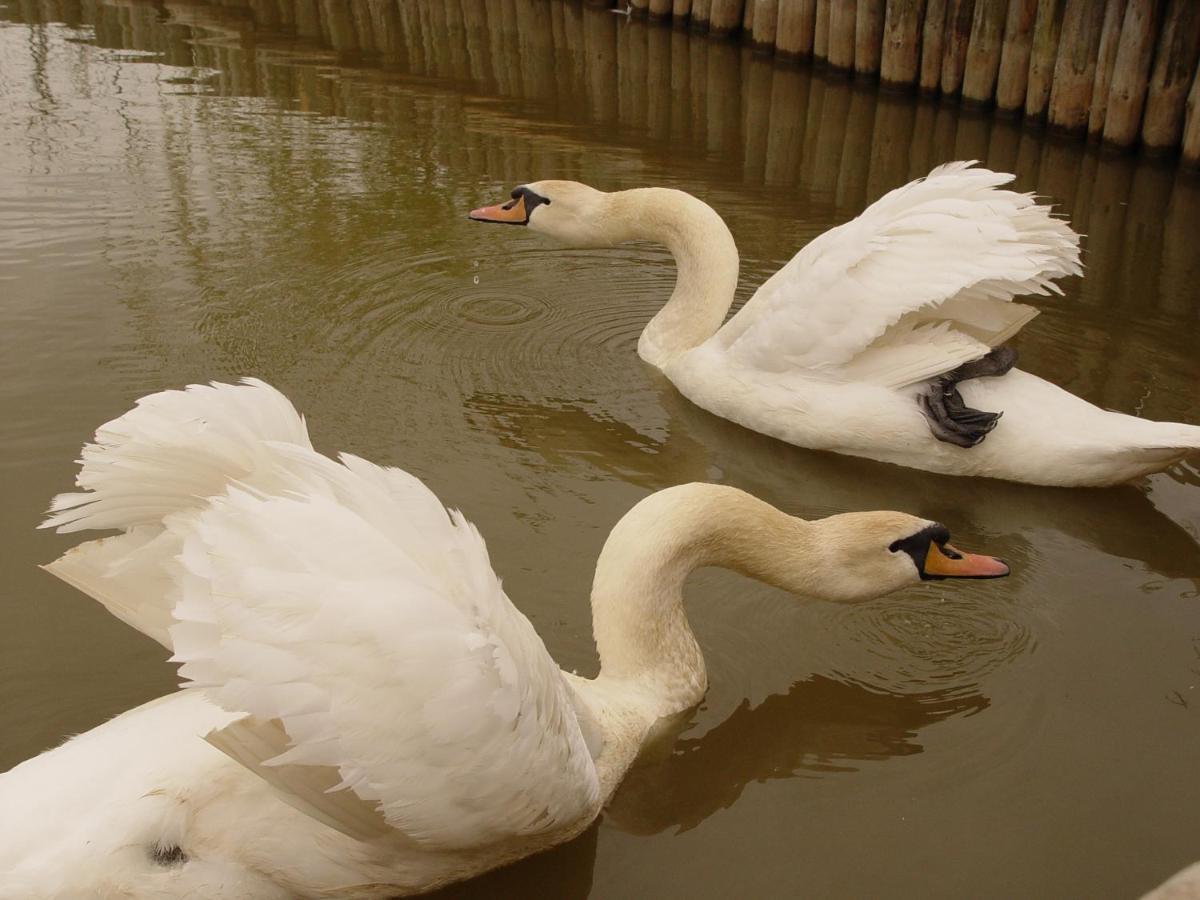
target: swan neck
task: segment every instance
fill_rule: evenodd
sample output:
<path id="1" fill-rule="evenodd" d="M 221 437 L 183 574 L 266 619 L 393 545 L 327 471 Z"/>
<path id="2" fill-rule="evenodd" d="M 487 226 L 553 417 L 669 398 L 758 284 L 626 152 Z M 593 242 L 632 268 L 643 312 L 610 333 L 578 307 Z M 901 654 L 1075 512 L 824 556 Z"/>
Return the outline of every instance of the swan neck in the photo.
<path id="1" fill-rule="evenodd" d="M 600 681 L 623 681 L 644 694 L 653 718 L 688 709 L 701 700 L 707 686 L 704 660 L 684 610 L 683 587 L 690 572 L 705 566 L 723 566 L 778 586 L 793 588 L 803 579 L 803 551 L 810 525 L 740 491 L 726 486 L 693 484 L 663 490 L 638 503 L 613 529 L 598 560 L 592 595 L 594 631 L 601 662 Z"/>
<path id="2" fill-rule="evenodd" d="M 718 213 L 706 203 L 682 191 L 663 188 L 643 188 L 609 194 L 614 217 L 627 229 L 624 239 L 649 241 L 665 245 L 674 258 L 677 269 L 676 283 L 669 300 L 644 329 L 639 342 L 639 356 L 662 370 L 676 358 L 704 342 L 720 328 L 732 303 L 737 284 L 739 264 L 738 252 L 732 234 Z"/>

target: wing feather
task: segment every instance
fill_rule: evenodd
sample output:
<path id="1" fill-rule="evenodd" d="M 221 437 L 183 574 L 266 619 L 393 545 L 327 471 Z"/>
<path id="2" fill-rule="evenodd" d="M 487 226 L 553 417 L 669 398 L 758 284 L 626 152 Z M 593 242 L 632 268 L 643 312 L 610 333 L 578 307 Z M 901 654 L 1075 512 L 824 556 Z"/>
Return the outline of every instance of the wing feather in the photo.
<path id="1" fill-rule="evenodd" d="M 478 531 L 458 512 L 448 511 L 416 477 L 348 455 L 335 461 L 312 451 L 301 419 L 284 397 L 259 381 L 236 386 L 212 385 L 154 395 L 100 430 L 84 453 L 80 493 L 56 499 L 48 524 L 64 532 L 97 527 L 122 527 L 124 534 L 80 545 L 46 568 L 102 602 L 114 614 L 172 649 L 188 688 L 204 691 L 226 710 L 249 714 L 209 737 L 210 742 L 270 783 L 288 802 L 321 821 L 362 840 L 376 839 L 384 822 L 393 836 L 448 850 L 473 847 L 569 826 L 594 816 L 600 802 L 596 773 L 569 687 L 530 623 L 505 596 Z"/>
<path id="2" fill-rule="evenodd" d="M 1062 293 L 1053 280 L 1080 272 L 1078 234 L 1027 195 L 1000 188 L 1014 177 L 958 162 L 941 166 L 925 177 L 888 193 L 853 220 L 816 237 L 763 285 L 717 335 L 726 350 L 741 365 L 768 372 L 807 370 L 825 377 L 851 381 L 868 376 L 872 382 L 896 387 L 942 373 L 962 363 L 966 341 L 932 340 L 922 326 L 944 323 L 982 345 L 982 352 L 1010 338 L 1037 310 L 1009 302 L 1017 295 Z M 904 353 L 897 350 L 905 339 L 916 341 Z"/>

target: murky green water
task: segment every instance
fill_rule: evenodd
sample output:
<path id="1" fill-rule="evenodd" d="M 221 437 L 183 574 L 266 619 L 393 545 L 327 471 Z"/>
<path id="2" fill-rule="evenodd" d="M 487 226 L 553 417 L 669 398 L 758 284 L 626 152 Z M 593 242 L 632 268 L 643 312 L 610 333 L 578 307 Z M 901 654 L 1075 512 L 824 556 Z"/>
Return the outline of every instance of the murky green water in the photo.
<path id="1" fill-rule="evenodd" d="M 525 179 L 572 177 L 609 189 L 663 183 L 699 193 L 725 215 L 743 252 L 743 297 L 819 231 L 853 216 L 873 197 L 949 158 L 981 158 L 1058 203 L 1086 238 L 1088 270 L 1021 335 L 1022 365 L 1112 409 L 1200 423 L 1200 184 L 1167 167 L 1101 157 L 1007 125 L 770 64 L 742 50 L 569 3 L 266 0 L 146 4 L 7 0 L 0 14 L 0 554 L 0 769 L 173 687 L 161 650 L 36 569 L 70 542 L 33 529 L 50 496 L 69 485 L 80 443 L 138 396 L 170 385 L 255 374 L 280 386 L 308 416 L 319 448 L 350 451 L 413 471 L 482 527 L 507 588 L 565 667 L 595 670 L 586 597 L 594 558 L 612 522 L 647 491 L 692 478 L 736 483 L 799 515 L 894 507 L 946 521 L 960 541 L 1010 558 L 1016 574 L 1001 584 L 930 586 L 854 608 L 803 602 L 724 573 L 704 572 L 693 581 L 691 612 L 709 661 L 712 689 L 684 732 L 631 774 L 599 824 L 572 844 L 445 896 L 1131 897 L 1200 854 L 1200 472 L 1186 467 L 1122 489 L 1072 492 L 948 478 L 790 448 L 694 410 L 635 356 L 636 336 L 674 281 L 670 258 L 657 247 L 562 253 L 513 230 L 469 226 L 464 213 Z"/>

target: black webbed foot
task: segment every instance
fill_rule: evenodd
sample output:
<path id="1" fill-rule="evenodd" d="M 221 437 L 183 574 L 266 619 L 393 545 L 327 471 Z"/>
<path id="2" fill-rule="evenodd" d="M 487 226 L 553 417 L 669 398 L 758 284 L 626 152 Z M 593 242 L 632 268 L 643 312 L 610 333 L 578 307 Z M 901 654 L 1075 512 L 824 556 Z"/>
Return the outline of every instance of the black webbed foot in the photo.
<path id="1" fill-rule="evenodd" d="M 957 387 L 959 382 L 978 377 L 993 377 L 1005 374 L 1015 365 L 1017 354 L 1010 347 L 999 347 L 980 359 L 966 363 L 928 383 L 925 392 L 918 399 L 919 405 L 929 424 L 931 432 L 938 440 L 966 448 L 973 447 L 980 443 L 999 421 L 1002 412 L 986 412 L 967 407 Z"/>

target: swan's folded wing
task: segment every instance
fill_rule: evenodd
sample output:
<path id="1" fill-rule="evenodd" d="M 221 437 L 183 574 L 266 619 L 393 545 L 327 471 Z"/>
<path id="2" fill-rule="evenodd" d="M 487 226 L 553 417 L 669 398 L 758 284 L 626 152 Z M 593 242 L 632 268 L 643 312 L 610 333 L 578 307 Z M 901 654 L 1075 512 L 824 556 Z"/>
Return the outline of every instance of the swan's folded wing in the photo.
<path id="1" fill-rule="evenodd" d="M 234 487 L 197 516 L 167 527 L 178 531 L 183 549 L 176 563 L 173 647 L 188 687 L 203 689 L 225 709 L 248 712 L 260 723 L 278 722 L 290 744 L 282 754 L 266 732 L 238 736 L 234 758 L 263 775 L 261 766 L 333 767 L 341 775 L 337 791 L 348 791 L 377 808 L 391 827 L 425 845 L 449 848 L 473 846 L 550 831 L 594 814 L 599 802 L 595 769 L 564 679 L 531 626 L 504 595 L 478 532 L 457 513 L 448 513 L 420 482 L 399 470 L 386 470 L 349 456 L 341 464 L 297 450 L 292 491 L 274 496 Z M 294 806 L 314 805 L 323 820 L 358 816 L 346 799 L 312 790 Z M 342 822 L 347 833 L 362 833 L 363 822 Z M 278 789 L 288 791 L 288 778 L 268 778 Z"/>
<path id="2" fill-rule="evenodd" d="M 895 386 L 939 374 L 979 355 L 970 345 L 996 346 L 1011 337 L 1036 311 L 1010 302 L 1015 295 L 1060 292 L 1053 279 L 1080 272 L 1077 233 L 1026 194 L 999 189 L 1013 177 L 955 162 L 935 169 L 929 176 L 888 193 L 854 220 L 818 236 L 770 278 L 718 334 L 718 339 L 739 363 L 765 372 L 808 370 L 826 377 L 852 380 L 855 357 L 887 345 L 890 352 L 859 368 L 871 371 L 874 382 Z M 932 333 L 921 328 L 945 323 L 972 341 L 922 340 Z M 919 339 L 908 352 L 896 353 L 898 335 L 893 330 Z"/>

